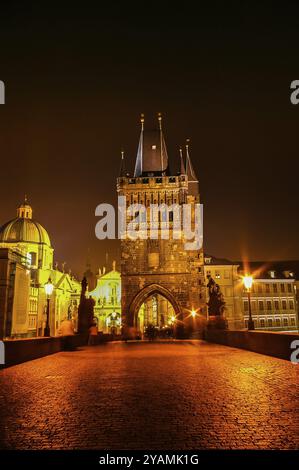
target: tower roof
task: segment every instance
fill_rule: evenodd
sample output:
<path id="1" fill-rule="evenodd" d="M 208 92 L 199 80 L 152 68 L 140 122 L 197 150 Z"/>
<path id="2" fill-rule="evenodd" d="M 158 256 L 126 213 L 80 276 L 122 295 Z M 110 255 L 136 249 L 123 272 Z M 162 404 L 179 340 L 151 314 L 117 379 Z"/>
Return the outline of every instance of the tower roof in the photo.
<path id="1" fill-rule="evenodd" d="M 168 157 L 167 150 L 162 129 L 162 119 L 160 113 L 158 119 L 160 128 L 152 130 L 144 130 L 144 115 L 141 116 L 141 130 L 135 168 L 134 176 L 137 177 L 143 175 L 150 175 L 148 174 L 160 175 L 168 172 Z"/>

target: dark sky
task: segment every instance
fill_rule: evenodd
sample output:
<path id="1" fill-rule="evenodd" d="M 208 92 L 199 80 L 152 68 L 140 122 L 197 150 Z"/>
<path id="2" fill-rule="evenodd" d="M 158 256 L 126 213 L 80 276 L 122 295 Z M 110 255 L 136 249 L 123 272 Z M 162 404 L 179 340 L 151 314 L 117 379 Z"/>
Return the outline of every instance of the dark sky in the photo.
<path id="1" fill-rule="evenodd" d="M 175 7 L 175 2 L 117 2 L 105 7 L 99 1 L 96 6 L 88 1 L 68 4 L 17 2 L 1 5 L 0 28 L 0 79 L 6 83 L 6 104 L 0 107 L 0 153 L 1 157 L 0 224 L 14 217 L 16 208 L 26 192 L 34 209 L 34 217 L 48 229 L 58 262 L 66 261 L 78 273 L 83 271 L 89 249 L 94 269 L 104 264 L 107 250 L 111 263 L 118 251 L 118 242 L 96 241 L 94 209 L 100 202 L 116 202 L 116 178 L 118 174 L 121 146 L 125 148 L 127 159 L 133 167 L 139 136 L 139 114 L 144 111 L 147 125 L 152 126 L 157 112 L 163 112 L 163 124 L 170 157 L 175 163 L 178 153 L 178 146 L 190 137 L 192 158 L 199 178 L 204 212 L 205 251 L 216 256 L 238 259 L 245 255 L 252 259 L 298 259 L 299 222 L 298 213 L 298 139 L 299 107 L 290 103 L 290 82 L 299 78 L 299 6 L 292 2 L 220 2 L 187 2 Z"/>

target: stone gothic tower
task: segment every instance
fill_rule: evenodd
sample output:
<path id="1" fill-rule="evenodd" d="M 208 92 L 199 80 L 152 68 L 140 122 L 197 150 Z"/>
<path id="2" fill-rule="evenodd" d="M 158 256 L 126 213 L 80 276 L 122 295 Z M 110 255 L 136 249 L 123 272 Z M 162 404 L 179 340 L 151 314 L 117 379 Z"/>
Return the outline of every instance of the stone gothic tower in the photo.
<path id="1" fill-rule="evenodd" d="M 190 203 L 193 220 L 195 204 L 200 202 L 198 181 L 192 166 L 187 142 L 185 156 L 180 149 L 180 172 L 171 174 L 166 144 L 163 135 L 161 114 L 158 118 L 158 128 L 154 130 L 146 130 L 144 126 L 144 118 L 142 114 L 141 121 L 141 131 L 135 167 L 134 177 L 126 173 L 123 151 L 121 163 L 120 175 L 117 181 L 117 187 L 118 195 L 125 197 L 127 207 L 133 204 L 141 204 L 146 207 L 145 215 L 137 214 L 147 233 L 147 238 L 133 240 L 127 236 L 121 241 L 122 322 L 126 325 L 143 329 L 146 320 L 141 320 L 140 315 L 152 296 L 164 300 L 164 303 L 159 301 L 152 305 L 164 305 L 164 310 L 160 324 L 166 324 L 165 316 L 172 308 L 172 313 L 167 322 L 194 324 L 194 317 L 206 316 L 206 306 L 204 276 L 204 263 L 203 248 L 189 250 L 185 249 L 185 238 L 181 231 L 179 237 L 174 235 L 174 224 L 176 216 L 172 210 L 171 206 L 176 203 L 181 209 L 185 203 Z M 150 208 L 152 204 L 160 205 L 164 204 L 169 208 L 168 215 L 169 239 L 164 239 L 162 234 L 165 226 L 164 216 L 160 214 L 158 218 L 158 225 L 157 236 L 153 239 L 149 238 L 150 223 Z M 133 218 L 127 218 L 127 222 Z"/>

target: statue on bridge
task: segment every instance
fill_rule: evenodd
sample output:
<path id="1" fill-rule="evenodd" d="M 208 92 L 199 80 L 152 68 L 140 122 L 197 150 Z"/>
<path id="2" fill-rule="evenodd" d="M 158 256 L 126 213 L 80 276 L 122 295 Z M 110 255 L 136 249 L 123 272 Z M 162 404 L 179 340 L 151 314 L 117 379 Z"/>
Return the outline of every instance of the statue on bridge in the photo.
<path id="1" fill-rule="evenodd" d="M 220 287 L 210 275 L 207 275 L 208 283 L 207 285 L 209 297 L 209 301 L 207 302 L 209 319 L 208 323 L 208 327 L 213 327 L 217 328 L 226 329 L 227 327 L 227 322 L 224 316 L 225 308 L 225 302 L 223 294 Z"/>
<path id="2" fill-rule="evenodd" d="M 89 329 L 93 323 L 94 313 L 94 309 L 95 301 L 90 297 L 86 299 L 86 293 L 88 285 L 86 277 L 84 277 L 81 283 L 81 291 L 80 302 L 78 312 L 78 333 L 84 334 L 88 335 Z"/>

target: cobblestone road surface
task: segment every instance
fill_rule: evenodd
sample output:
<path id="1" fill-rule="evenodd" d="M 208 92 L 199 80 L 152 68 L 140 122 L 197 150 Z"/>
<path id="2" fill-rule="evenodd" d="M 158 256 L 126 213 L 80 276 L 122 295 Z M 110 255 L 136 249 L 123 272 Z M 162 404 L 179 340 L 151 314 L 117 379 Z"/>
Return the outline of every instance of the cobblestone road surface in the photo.
<path id="1" fill-rule="evenodd" d="M 298 366 L 285 361 L 249 352 L 201 342 L 177 342 L 173 343 L 112 343 L 98 347 L 84 348 L 75 352 L 64 352 L 29 362 L 0 371 L 0 448 L 13 449 L 172 449 L 258 448 L 277 449 L 293 449 L 299 447 L 298 428 Z"/>

